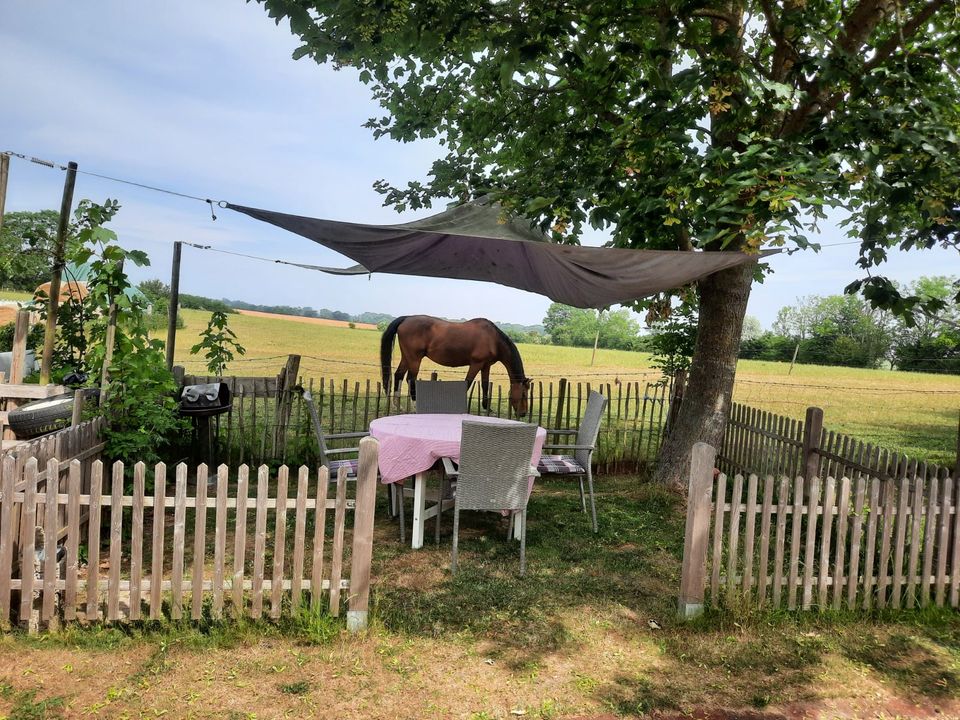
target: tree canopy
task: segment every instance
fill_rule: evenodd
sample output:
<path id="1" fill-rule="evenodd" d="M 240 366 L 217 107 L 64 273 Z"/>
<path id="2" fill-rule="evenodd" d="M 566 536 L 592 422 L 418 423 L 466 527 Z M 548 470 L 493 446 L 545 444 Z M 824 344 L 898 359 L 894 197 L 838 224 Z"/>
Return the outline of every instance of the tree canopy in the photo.
<path id="1" fill-rule="evenodd" d="M 59 213 L 53 210 L 45 210 L 36 212 L 12 212 L 4 215 L 2 230 L 0 234 L 0 287 L 32 292 L 41 284 L 49 280 L 59 217 Z"/>
<path id="2" fill-rule="evenodd" d="M 400 209 L 421 207 L 437 198 L 492 194 L 507 208 L 533 217 L 560 242 L 576 243 L 586 226 L 607 229 L 617 247 L 752 251 L 767 246 L 809 247 L 808 235 L 831 206 L 845 212 L 848 231 L 860 241 L 864 279 L 855 285 L 874 303 L 905 313 L 919 306 L 919 296 L 905 296 L 877 270 L 892 248 L 956 247 L 960 225 L 960 23 L 951 0 L 821 0 L 817 2 L 754 0 L 676 3 L 665 0 L 601 0 L 589 3 L 531 3 L 518 0 L 482 1 L 343 3 L 332 0 L 259 0 L 278 22 L 285 17 L 304 43 L 294 55 L 356 68 L 385 112 L 366 123 L 375 135 L 403 141 L 435 137 L 448 152 L 433 164 L 427 182 L 377 183 L 386 200 Z M 699 328 L 686 401 L 662 450 L 658 473 L 664 481 L 679 481 L 692 441 L 718 442 L 726 421 L 743 318 L 753 276 L 743 269 L 720 272 L 699 282 Z"/>

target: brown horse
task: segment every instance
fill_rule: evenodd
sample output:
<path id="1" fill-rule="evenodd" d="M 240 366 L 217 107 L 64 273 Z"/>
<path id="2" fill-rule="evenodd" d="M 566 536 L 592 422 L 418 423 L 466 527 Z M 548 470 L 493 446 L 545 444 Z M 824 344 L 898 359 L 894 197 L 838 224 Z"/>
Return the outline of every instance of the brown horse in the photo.
<path id="1" fill-rule="evenodd" d="M 527 412 L 527 393 L 531 380 L 525 377 L 522 360 L 514 343 L 491 321 L 479 317 L 459 324 L 424 315 L 398 317 L 392 321 L 383 333 L 381 341 L 381 364 L 384 389 L 389 394 L 392 347 L 396 335 L 401 353 L 401 360 L 394 374 L 394 393 L 399 397 L 400 384 L 406 374 L 411 398 L 416 401 L 416 379 L 424 356 L 443 366 L 451 367 L 470 366 L 465 379 L 469 385 L 480 372 L 482 384 L 482 403 L 485 410 L 490 408 L 489 387 L 490 366 L 501 361 L 507 370 L 510 380 L 510 403 L 516 415 L 522 418 Z"/>

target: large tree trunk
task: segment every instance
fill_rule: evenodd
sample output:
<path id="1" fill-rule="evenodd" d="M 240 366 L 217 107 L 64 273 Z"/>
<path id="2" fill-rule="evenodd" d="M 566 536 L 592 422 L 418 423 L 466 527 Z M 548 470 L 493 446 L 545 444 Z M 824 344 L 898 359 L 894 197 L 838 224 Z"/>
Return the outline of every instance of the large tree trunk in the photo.
<path id="1" fill-rule="evenodd" d="M 692 447 L 695 442 L 704 442 L 719 448 L 730 407 L 743 322 L 756 265 L 750 263 L 716 273 L 699 282 L 699 317 L 697 338 L 684 399 L 670 433 L 664 440 L 659 456 L 654 480 L 667 485 L 684 486 Z"/>

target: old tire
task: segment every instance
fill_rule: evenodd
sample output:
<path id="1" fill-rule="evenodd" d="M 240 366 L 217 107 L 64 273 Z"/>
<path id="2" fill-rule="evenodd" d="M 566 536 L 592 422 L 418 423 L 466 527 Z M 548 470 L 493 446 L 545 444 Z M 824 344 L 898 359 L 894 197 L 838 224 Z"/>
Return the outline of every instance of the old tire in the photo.
<path id="1" fill-rule="evenodd" d="M 65 426 L 70 422 L 72 415 L 74 400 L 72 393 L 68 395 L 63 395 L 31 402 L 8 412 L 7 424 L 19 439 L 26 439 L 52 432 Z"/>

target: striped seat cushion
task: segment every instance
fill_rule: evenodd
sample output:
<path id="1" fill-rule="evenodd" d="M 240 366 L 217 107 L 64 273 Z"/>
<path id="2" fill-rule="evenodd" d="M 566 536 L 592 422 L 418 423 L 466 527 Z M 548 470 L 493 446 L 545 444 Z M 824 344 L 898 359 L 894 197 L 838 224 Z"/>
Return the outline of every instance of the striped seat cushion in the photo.
<path id="1" fill-rule="evenodd" d="M 329 465 L 331 479 L 335 479 L 341 467 L 346 467 L 348 476 L 356 476 L 358 469 L 358 459 L 346 459 L 344 460 L 336 460 L 330 461 L 330 467 Z"/>
<path id="2" fill-rule="evenodd" d="M 538 462 L 538 471 L 542 473 L 565 474 L 581 474 L 585 472 L 583 467 L 573 456 L 563 455 L 543 455 Z"/>

